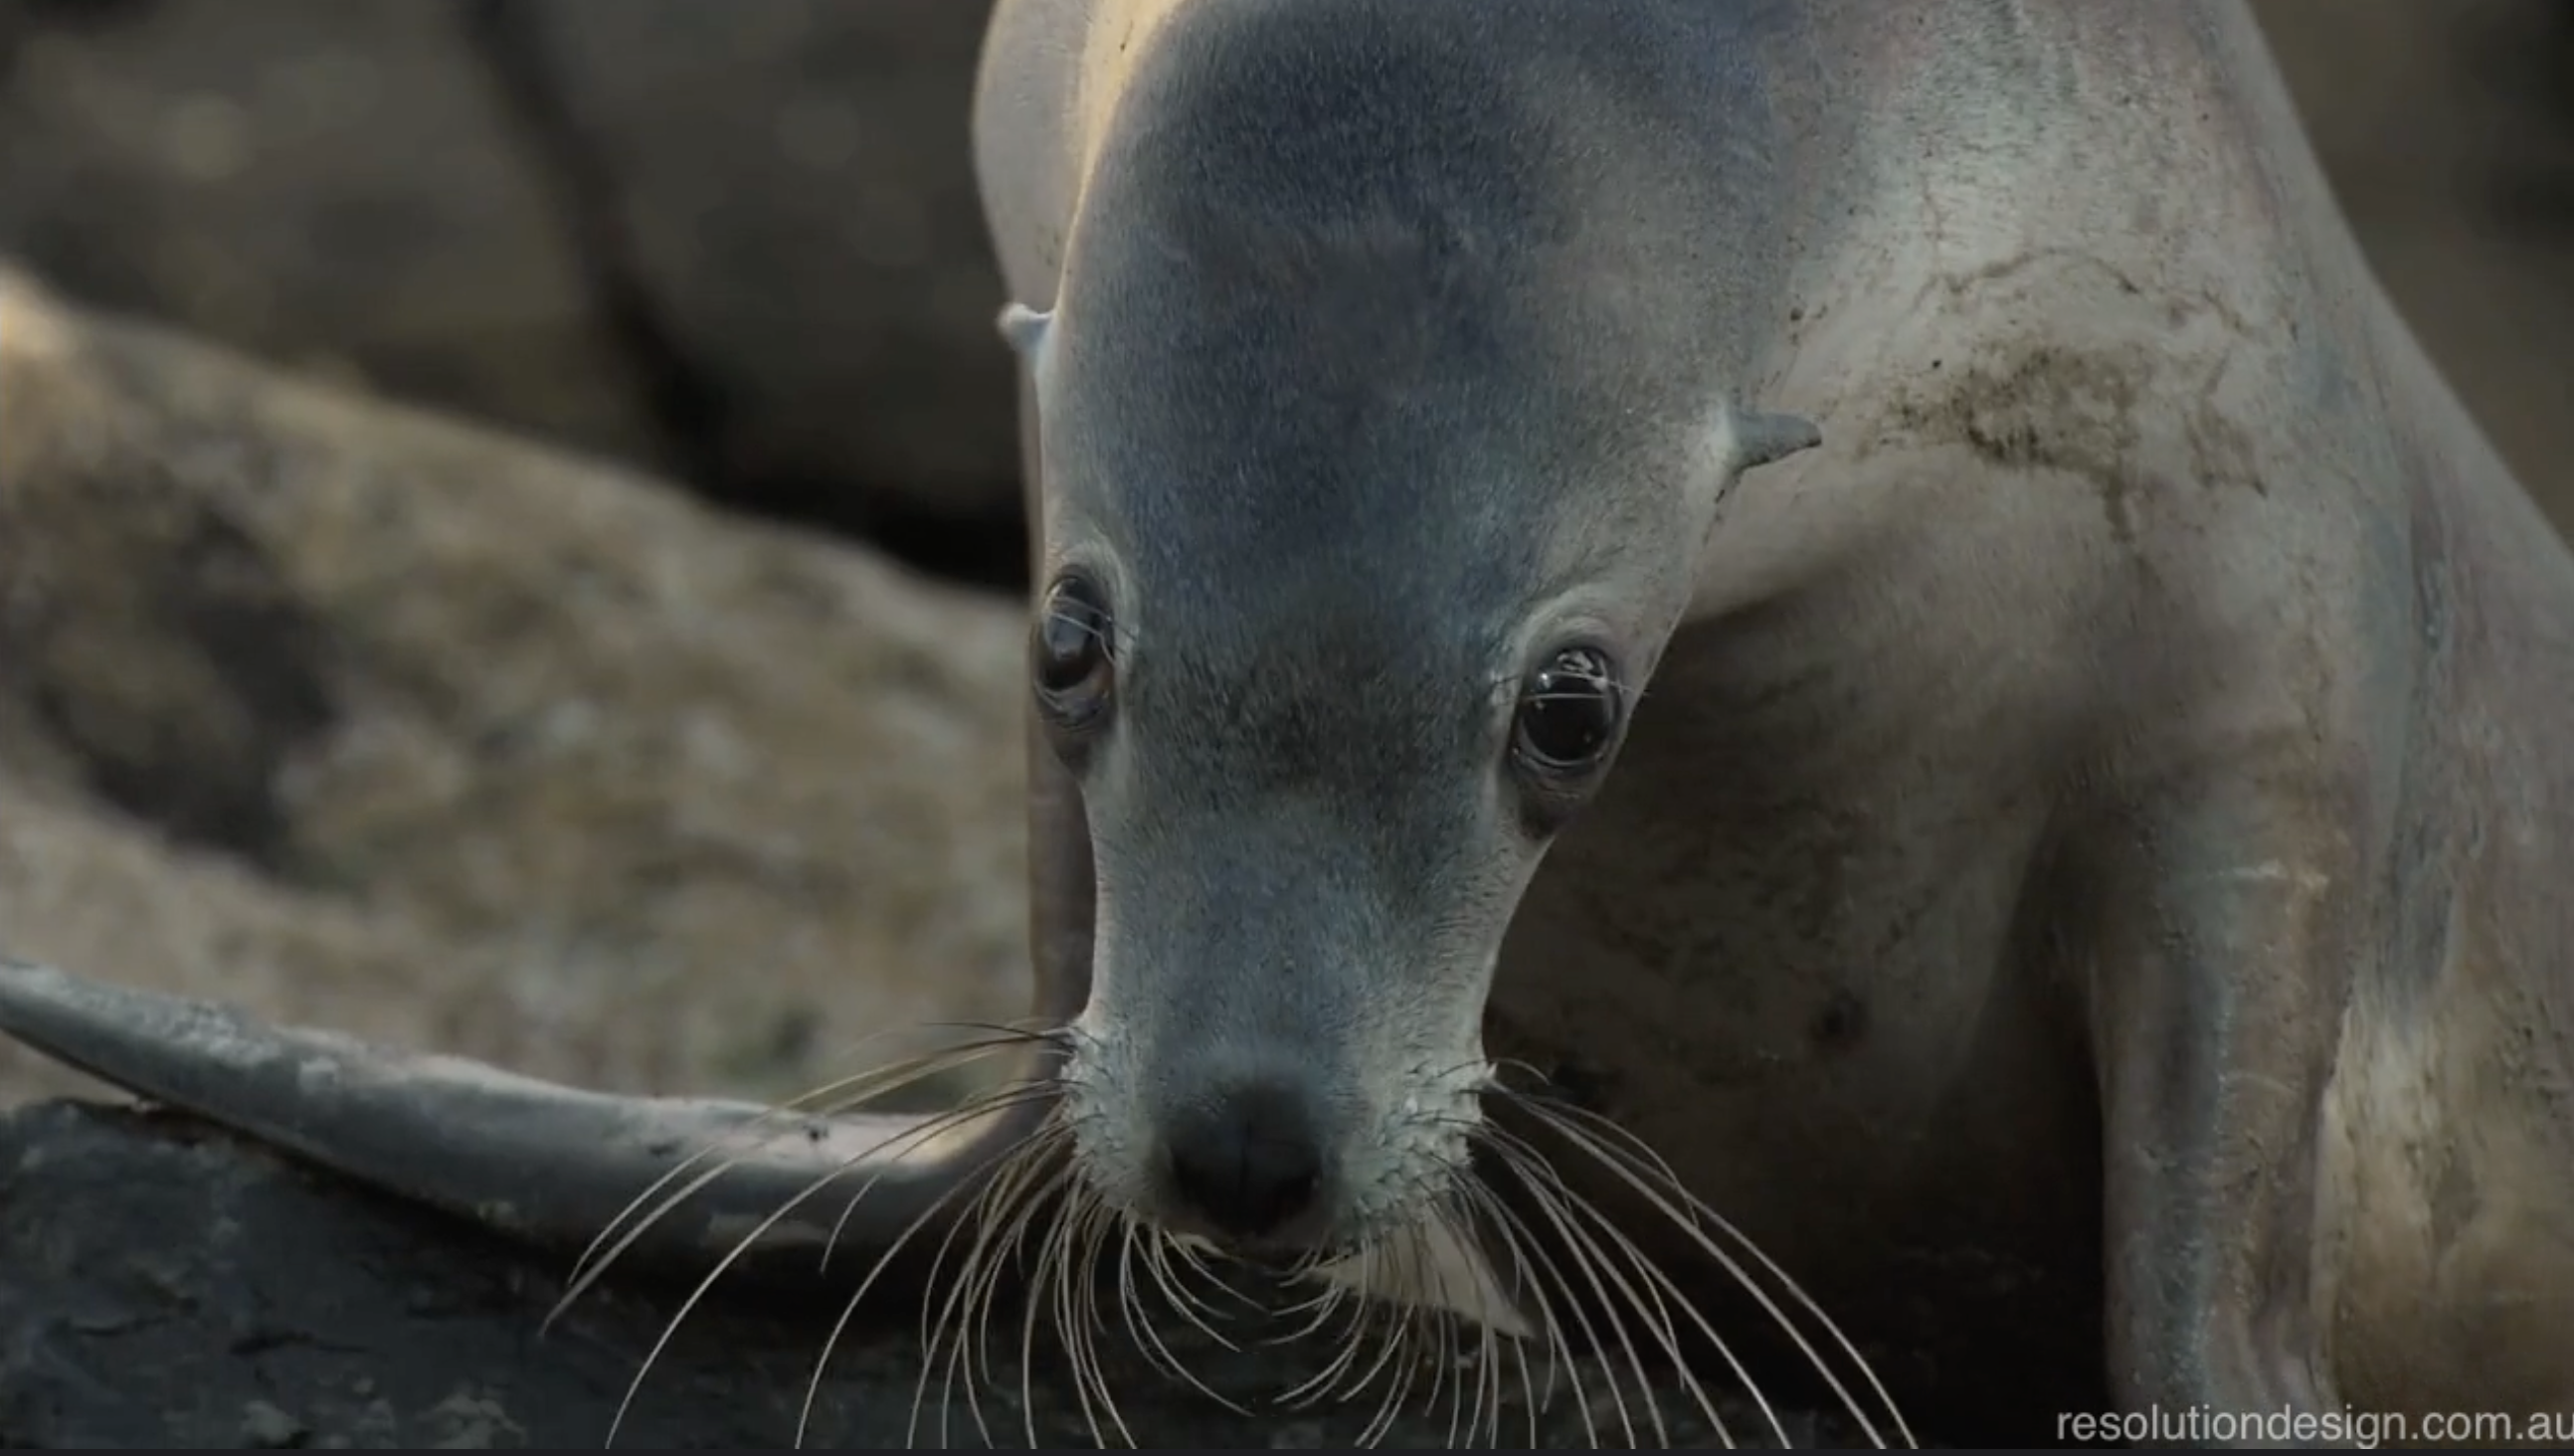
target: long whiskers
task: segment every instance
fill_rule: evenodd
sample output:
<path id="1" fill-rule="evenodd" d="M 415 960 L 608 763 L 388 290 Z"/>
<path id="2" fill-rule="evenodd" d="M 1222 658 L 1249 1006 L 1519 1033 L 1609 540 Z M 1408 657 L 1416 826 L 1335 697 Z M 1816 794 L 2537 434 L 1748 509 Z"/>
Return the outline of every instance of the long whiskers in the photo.
<path id="1" fill-rule="evenodd" d="M 962 1218 L 950 1224 L 932 1261 L 927 1285 L 935 1288 L 939 1271 L 960 1232 L 972 1228 L 976 1240 L 969 1246 L 967 1264 L 949 1297 L 950 1305 L 979 1284 L 974 1263 L 994 1230 L 1010 1231 L 1035 1218 L 1047 1188 L 1034 1180 L 1046 1170 L 1061 1142 L 1059 1123 L 1050 1119 L 1005 1152 L 979 1179 L 979 1185 Z M 884 1249 L 843 1304 L 817 1356 L 798 1419 L 796 1445 L 801 1447 L 828 1360 L 881 1271 L 928 1219 L 965 1186 L 961 1184 L 923 1211 Z M 1011 1106 L 1051 1098 L 1059 1093 L 1050 1082 L 1029 1082 L 995 1090 L 993 1096 Z M 826 1258 L 867 1190 L 863 1186 L 848 1199 L 825 1247 Z M 936 1342 L 924 1331 L 924 1361 L 936 1354 Z"/>
<path id="2" fill-rule="evenodd" d="M 1534 1151 L 1509 1134 L 1496 1132 L 1493 1141 L 1520 1175 L 1569 1250 L 1579 1261 L 1604 1273 L 1648 1327 L 1648 1333 L 1667 1358 L 1723 1444 L 1732 1449 L 1736 1443 L 1722 1414 L 1693 1373 L 1681 1349 L 1665 1295 L 1668 1290 L 1694 1325 L 1707 1336 L 1786 1445 L 1787 1436 L 1765 1398 L 1727 1344 L 1635 1246 L 1585 1201 L 1545 1179 Z M 1669 1436 L 1641 1363 L 1633 1366 L 1639 1391 L 1659 1438 L 1668 1446 Z M 1647 1281 L 1641 1293 L 1618 1265 L 1627 1262 Z M 1629 1344 L 1629 1359 L 1635 1361 L 1636 1351 Z M 1599 1236 L 1585 1224 L 1598 1225 Z M 1612 1261 L 1613 1250 L 1624 1259 Z"/>
<path id="3" fill-rule="evenodd" d="M 665 1171 L 614 1216 L 585 1250 L 543 1327 L 549 1328 L 656 1224 L 781 1133 L 816 1135 L 814 1123 L 1004 1050 L 1060 1046 L 1060 1032 L 981 1024 L 974 1039 L 833 1080 L 765 1109 L 714 1136 Z M 686 1318 L 720 1278 L 757 1242 L 798 1208 L 855 1168 L 882 1157 L 851 1200 L 851 1206 L 907 1155 L 971 1122 L 1057 1095 L 1057 1088 L 1049 1081 L 1012 1083 L 971 1096 L 952 1108 L 919 1119 L 824 1168 L 734 1242 L 684 1299 L 645 1355 L 612 1420 L 608 1441 L 613 1444 L 645 1378 Z M 860 1285 L 860 1296 L 912 1236 L 975 1178 L 951 1187 L 912 1220 L 881 1254 Z M 825 1263 L 849 1215 L 845 1207 L 821 1245 L 819 1256 Z M 812 1395 L 808 1390 L 804 1419 L 809 1419 Z"/>
<path id="4" fill-rule="evenodd" d="M 979 1096 L 895 1134 L 821 1172 L 736 1240 L 691 1290 L 655 1340 L 631 1383 L 611 1425 L 609 1440 L 611 1445 L 643 1383 L 687 1316 L 721 1278 L 764 1235 L 846 1173 L 880 1152 L 902 1145 L 885 1166 L 874 1170 L 854 1195 L 861 1198 L 901 1156 L 964 1123 L 1009 1108 L 1030 1097 L 1025 1091 L 1005 1090 L 994 1094 Z M 973 1185 L 972 1180 L 960 1180 L 919 1212 L 887 1246 L 860 1284 L 861 1296 L 904 1245 L 962 1191 Z"/>
<path id="5" fill-rule="evenodd" d="M 1585 1109 L 1495 1088 L 1637 1194 L 1725 1270 L 1756 1301 L 1825 1380 L 1868 1440 L 1883 1448 L 1887 1442 L 1876 1421 L 1801 1328 L 1738 1256 L 1709 1235 L 1711 1227 L 1786 1292 L 1791 1303 L 1822 1325 L 1831 1342 L 1854 1365 L 1905 1447 L 1917 1444 L 1907 1422 L 1871 1365 L 1809 1294 L 1748 1236 L 1689 1191 L 1661 1158 L 1635 1136 L 1608 1119 Z M 1704 1335 L 1716 1340 L 1704 1319 L 1679 1296 L 1668 1275 L 1645 1259 L 1629 1237 L 1584 1200 L 1572 1198 L 1586 1221 L 1604 1230 L 1651 1283 L 1675 1299 Z M 1569 1197 L 1571 1189 L 1535 1149 L 1495 1131 L 1488 1140 L 1532 1188 L 1544 1187 Z"/>
<path id="6" fill-rule="evenodd" d="M 778 1125 L 788 1117 L 825 1118 L 847 1112 L 929 1078 L 968 1066 L 1000 1051 L 1054 1043 L 1050 1033 L 992 1027 L 974 1041 L 917 1055 L 826 1083 L 770 1107 L 696 1149 L 650 1183 L 597 1234 L 577 1261 L 566 1290 L 544 1321 L 547 1329 L 654 1225 L 753 1152 L 787 1130 Z M 731 1149 L 731 1153 L 691 1178 L 688 1173 Z M 686 1183 L 664 1194 L 684 1177 Z"/>
<path id="7" fill-rule="evenodd" d="M 958 1375 L 964 1378 L 969 1413 L 988 1445 L 991 1433 L 980 1406 L 977 1360 L 984 1348 L 989 1306 L 995 1296 L 1003 1255 L 1015 1250 L 1053 1197 L 1061 1193 L 1071 1177 L 1069 1163 L 1057 1156 L 1069 1139 L 1058 1118 L 1052 1120 L 1008 1151 L 961 1218 L 949 1226 L 931 1263 L 926 1284 L 933 1290 L 959 1235 L 971 1231 L 961 1263 L 944 1299 L 923 1305 L 921 1334 L 922 1366 L 915 1387 L 911 1421 L 915 1430 L 931 1370 L 942 1368 L 940 1430 L 942 1447 L 947 1441 L 946 1421 Z M 859 1305 L 855 1296 L 845 1304 L 831 1335 L 834 1343 Z M 822 1372 L 818 1364 L 813 1377 L 817 1385 Z"/>
<path id="8" fill-rule="evenodd" d="M 982 1396 L 994 1382 L 990 1322 L 1009 1275 L 1025 1304 L 1018 1336 L 1020 1406 L 1028 1446 L 1040 1447 L 1034 1386 L 1040 1325 L 1049 1325 L 1068 1372 L 1068 1395 L 1094 1446 L 1134 1446 L 1100 1337 L 1114 1327 L 1152 1368 L 1242 1417 L 1255 1410 L 1190 1369 L 1151 1306 L 1179 1315 L 1205 1343 L 1236 1351 L 1221 1305 L 1285 1321 L 1277 1345 L 1325 1340 L 1322 1368 L 1266 1398 L 1275 1408 L 1343 1407 L 1374 1395 L 1355 1445 L 1378 1446 L 1409 1407 L 1446 1415 L 1450 1447 L 1499 1444 L 1512 1397 L 1522 1405 L 1530 1447 L 1560 1392 L 1590 1445 L 1671 1446 L 1679 1435 L 1662 1406 L 1676 1389 L 1725 1447 L 1737 1444 L 1721 1403 L 1692 1368 L 1688 1344 L 1711 1348 L 1782 1445 L 1791 1443 L 1784 1421 L 1680 1281 L 1520 1133 L 1541 1129 L 1597 1167 L 1742 1287 L 1820 1374 L 1869 1442 L 1915 1441 L 1874 1369 L 1807 1292 L 1738 1228 L 1709 1209 L 1643 1141 L 1591 1110 L 1481 1081 L 1531 1120 L 1507 1127 L 1470 1114 L 1436 1119 L 1507 1174 L 1516 1202 L 1462 1159 L 1402 1200 L 1417 1216 L 1353 1249 L 1311 1251 L 1265 1272 L 1293 1281 L 1341 1263 L 1421 1296 L 1389 1302 L 1335 1280 L 1290 1303 L 1255 1297 L 1226 1278 L 1242 1262 L 1110 1202 L 1077 1169 L 1065 1085 L 1049 1067 L 1035 1077 L 992 1087 L 822 1167 L 732 1243 L 687 1294 L 644 1358 L 609 1431 L 611 1444 L 656 1360 L 716 1282 L 795 1211 L 838 1185 L 848 1194 L 836 1217 L 809 1234 L 826 1269 L 862 1200 L 908 1156 L 983 1117 L 1014 1116 L 1029 1129 L 920 1209 L 874 1255 L 829 1326 L 805 1388 L 794 1431 L 799 1448 L 812 1427 L 827 1366 L 868 1294 L 906 1247 L 934 1242 L 918 1319 L 922 1351 L 905 1440 L 917 1443 L 936 1380 L 938 1444 L 960 1402 L 985 1447 L 994 1443 Z M 1070 1051 L 1072 1031 L 965 1023 L 968 1041 L 829 1082 L 726 1128 L 670 1167 L 619 1212 L 585 1250 L 549 1324 L 663 1219 L 780 1134 L 815 1137 L 821 1120 L 1007 1049 Z M 1438 1252 L 1463 1248 L 1483 1256 L 1462 1301 Z"/>

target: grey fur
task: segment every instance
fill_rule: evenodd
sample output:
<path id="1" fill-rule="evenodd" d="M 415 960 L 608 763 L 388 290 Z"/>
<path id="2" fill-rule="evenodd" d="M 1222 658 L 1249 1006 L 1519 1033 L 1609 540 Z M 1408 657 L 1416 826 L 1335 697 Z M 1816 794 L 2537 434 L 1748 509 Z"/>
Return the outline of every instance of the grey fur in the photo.
<path id="1" fill-rule="evenodd" d="M 1777 463 L 1795 454 L 1822 446 L 1822 430 L 1813 422 L 1797 416 L 1774 414 L 1738 415 L 1733 422 L 1737 437 L 1735 468 L 1746 470 Z"/>
<path id="2" fill-rule="evenodd" d="M 1640 680 L 1686 600 L 1717 500 L 1734 475 L 1819 441 L 1811 424 L 1731 411 L 1745 386 L 1725 324 L 1777 299 L 1778 279 L 1755 272 L 1696 275 L 1671 266 L 1681 246 L 1597 194 L 1602 128 L 1634 125 L 1639 107 L 1702 105 L 1658 46 L 1629 45 L 1554 5 L 1485 6 L 1486 44 L 1459 46 L 1448 16 L 1336 4 L 1185 8 L 1135 66 L 1129 109 L 1102 134 L 1042 336 L 1037 395 L 1046 486 L 1045 562 L 1107 583 L 1119 629 L 1115 717 L 1079 753 L 1102 915 L 1092 995 L 1066 1075 L 1083 1165 L 1111 1201 L 1167 1224 L 1187 1215 L 1152 1190 L 1160 1129 L 1234 1082 L 1284 1076 L 1325 1124 L 1340 1165 L 1316 1238 L 1369 1243 L 1419 1221 L 1423 1198 L 1457 1176 L 1488 1069 L 1477 1038 L 1481 1008 L 1514 901 L 1545 850 L 1506 760 L 1518 682 L 1568 639 L 1599 640 Z M 1671 221 L 1733 190 L 1674 154 Z M 1587 597 L 1606 584 L 1629 609 L 1605 620 Z M 1033 315 L 1008 325 L 1023 351 L 1040 347 Z M 1611 155 L 1614 174 L 1665 160 Z M 1534 53 L 1562 57 L 1562 73 L 1520 63 Z"/>

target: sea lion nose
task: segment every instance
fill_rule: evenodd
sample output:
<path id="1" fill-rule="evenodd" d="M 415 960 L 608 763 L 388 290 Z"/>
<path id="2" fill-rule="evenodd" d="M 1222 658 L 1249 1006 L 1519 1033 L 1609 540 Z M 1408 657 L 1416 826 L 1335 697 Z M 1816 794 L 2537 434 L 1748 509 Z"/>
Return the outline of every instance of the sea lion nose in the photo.
<path id="1" fill-rule="evenodd" d="M 1282 1080 L 1260 1080 L 1240 1084 L 1217 1096 L 1194 1102 L 1173 1119 L 1164 1136 L 1170 1192 L 1220 1234 L 1259 1239 L 1288 1225 L 1315 1205 L 1325 1170 L 1325 1155 L 1308 1099 Z"/>

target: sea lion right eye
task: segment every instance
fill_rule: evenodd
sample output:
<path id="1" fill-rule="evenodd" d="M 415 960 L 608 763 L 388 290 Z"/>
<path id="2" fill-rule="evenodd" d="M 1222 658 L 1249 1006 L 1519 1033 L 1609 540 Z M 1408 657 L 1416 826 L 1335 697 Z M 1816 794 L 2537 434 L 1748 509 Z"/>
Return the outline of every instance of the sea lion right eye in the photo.
<path id="1" fill-rule="evenodd" d="M 1085 726 L 1106 707 L 1114 679 L 1114 660 L 1111 648 L 1113 621 L 1097 585 L 1084 575 L 1070 572 L 1057 580 L 1048 592 L 1034 632 L 1032 672 L 1036 694 L 1042 709 L 1062 728 Z"/>
<path id="2" fill-rule="evenodd" d="M 1607 656 L 1596 648 L 1577 646 L 1560 650 L 1524 681 L 1515 729 L 1515 755 L 1523 766 L 1551 778 L 1579 776 L 1597 764 L 1614 742 L 1624 717 L 1623 693 Z"/>

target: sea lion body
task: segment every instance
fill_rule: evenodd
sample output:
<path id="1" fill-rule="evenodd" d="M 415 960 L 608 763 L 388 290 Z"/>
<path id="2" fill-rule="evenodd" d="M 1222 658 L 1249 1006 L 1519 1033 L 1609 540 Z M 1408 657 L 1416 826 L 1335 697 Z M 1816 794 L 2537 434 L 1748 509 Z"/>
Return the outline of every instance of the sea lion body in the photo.
<path id="1" fill-rule="evenodd" d="M 1611 773 L 1549 846 L 1513 911 L 1486 1007 L 1489 1050 L 1537 1062 L 1650 1145 L 1853 1328 L 1974 1404 L 2096 1409 L 2101 1378 L 2119 1407 L 2405 1411 L 2574 1409 L 2574 1168 L 2565 1023 L 2574 792 L 2574 572 L 2562 547 L 2419 351 L 2351 242 L 2252 21 L 2240 5 L 1884 7 L 1315 0 L 1003 0 L 985 59 L 977 159 L 1013 299 L 1046 316 L 1100 257 L 1134 246 L 1273 300 L 1226 316 L 1270 362 L 1270 397 L 1234 390 L 1235 417 L 1179 423 L 1150 343 L 1125 347 L 1116 402 L 1088 401 L 1079 429 L 1151 433 L 1132 461 L 1186 462 L 1193 482 L 1149 491 L 1048 478 L 1056 557 L 1104 512 L 1227 585 L 1186 603 L 1263 642 L 1265 574 L 1373 572 L 1335 590 L 1385 606 L 1339 647 L 1362 662 L 1441 631 L 1466 555 L 1567 535 L 1564 511 L 1650 531 L 1658 480 L 1607 420 L 1514 435 L 1494 416 L 1441 415 L 1431 448 L 1388 426 L 1342 446 L 1355 474 L 1392 464 L 1334 532 L 1263 462 L 1350 350 L 1395 373 L 1402 339 L 1331 317 L 1336 280 L 1379 315 L 1405 306 L 1341 239 L 1450 226 L 1462 251 L 1508 210 L 1474 188 L 1585 188 L 1599 223 L 1555 250 L 1556 285 L 1503 302 L 1435 297 L 1447 273 L 1416 264 L 1417 310 L 1564 311 L 1563 330 L 1462 366 L 1493 396 L 1558 401 L 1532 374 L 1618 383 L 1648 418 L 1671 386 L 1814 417 L 1826 443 L 1747 477 L 1728 497 Z M 1369 150 L 1460 200 L 1366 216 L 1349 172 Z M 1495 536 L 1416 473 L 1443 442 L 1483 468 L 1481 508 L 1537 524 Z M 1455 142 L 1453 111 L 1475 115 L 1496 155 L 1447 168 L 1405 160 Z M 1254 216 L 1293 234 L 1304 189 L 1319 216 L 1303 253 L 1251 243 Z M 1331 899 L 1333 881 L 1271 857 L 1282 898 Z M 1413 531 L 1414 495 L 1446 501 L 1452 533 Z M 1550 470 L 1511 468 L 1538 438 Z M 1321 765 L 1312 794 L 1352 793 Z"/>
<path id="2" fill-rule="evenodd" d="M 1468 1177 L 1469 1123 L 1545 1136 L 1489 1073 L 1513 1059 L 1638 1137 L 1865 1343 L 1915 1422 L 1951 1439 L 2053 1444 L 2082 1410 L 2303 1413 L 2305 1444 L 2341 1444 L 2337 1413 L 2574 1410 L 2574 562 L 2435 372 L 2358 255 L 2244 6 L 1631 0 L 1000 0 L 975 103 L 976 162 L 1022 356 L 1039 613 L 1032 645 L 1032 894 L 1037 1006 L 1081 1186 L 1142 1220 L 1315 1249 L 1384 1234 Z M 57 1054 L 427 1200 L 560 1237 L 741 1110 L 535 1090 L 40 973 L 0 976 L 0 1026 Z M 785 1233 L 883 1247 L 1038 1124 L 1024 1101 L 942 1154 L 882 1167 L 868 1199 L 786 1217 Z M 720 1248 L 832 1158 L 788 1146 L 644 1248 L 659 1259 Z M 1556 1139 L 1554 1166 L 1695 1297 L 1731 1287 L 1667 1217 Z M 1617 711 L 1581 771 L 1529 746 L 1558 689 Z M 572 1184 L 488 1207 L 550 1137 L 586 1151 Z"/>

